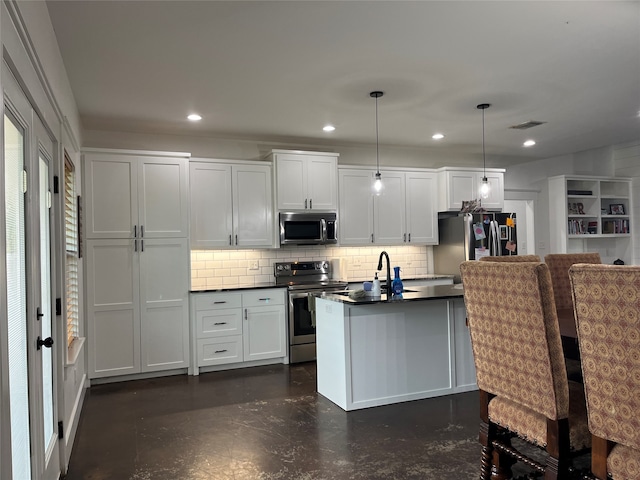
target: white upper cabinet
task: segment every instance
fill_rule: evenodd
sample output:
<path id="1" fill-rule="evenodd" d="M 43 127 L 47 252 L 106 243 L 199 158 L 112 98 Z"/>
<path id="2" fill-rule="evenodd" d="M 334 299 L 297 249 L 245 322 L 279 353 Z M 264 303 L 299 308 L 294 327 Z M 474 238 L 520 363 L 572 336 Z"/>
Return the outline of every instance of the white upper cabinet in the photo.
<path id="1" fill-rule="evenodd" d="M 236 246 L 249 247 L 274 247 L 274 224 L 272 203 L 271 178 L 271 167 L 266 165 L 233 165 L 232 172 L 233 207 L 234 241 Z"/>
<path id="2" fill-rule="evenodd" d="M 231 246 L 233 233 L 232 224 L 233 217 L 232 200 L 231 166 L 226 164 L 191 162 L 189 166 L 190 170 L 191 244 L 197 248 L 217 248 Z"/>
<path id="3" fill-rule="evenodd" d="M 339 221 L 339 239 L 341 245 L 363 245 L 370 244 L 389 245 L 436 244 L 438 239 L 436 203 L 437 199 L 437 188 L 436 173 L 428 171 L 403 171 L 399 170 L 381 171 L 384 188 L 383 194 L 379 196 L 372 195 L 373 172 L 369 169 L 339 168 L 339 194 L 340 198 Z"/>
<path id="4" fill-rule="evenodd" d="M 405 174 L 402 172 L 395 172 L 381 171 L 384 188 L 383 192 L 380 196 L 373 195 L 372 197 L 374 204 L 374 243 L 384 245 L 391 245 L 402 244 L 406 242 L 406 221 L 405 198 Z"/>
<path id="5" fill-rule="evenodd" d="M 187 154 L 164 154 L 152 152 L 111 151 L 85 150 L 84 155 L 86 204 L 85 229 L 87 238 L 131 238 L 135 237 L 154 238 L 185 237 L 188 235 L 188 181 Z"/>
<path id="6" fill-rule="evenodd" d="M 438 170 L 440 197 L 438 211 L 460 211 L 462 206 L 462 202 L 478 199 L 480 198 L 479 190 L 484 174 L 483 169 L 458 169 L 446 167 Z M 482 200 L 482 206 L 488 210 L 502 210 L 504 202 L 504 169 L 487 169 L 486 174 L 490 187 L 489 197 Z"/>
<path id="7" fill-rule="evenodd" d="M 277 209 L 282 211 L 297 210 L 313 210 L 326 211 L 337 210 L 337 160 L 338 154 L 314 152 L 294 153 L 281 150 L 275 150 L 270 154 L 275 166 Z"/>
<path id="8" fill-rule="evenodd" d="M 405 198 L 407 243 L 412 244 L 438 244 L 438 222 L 436 205 L 438 192 L 436 174 L 432 172 L 406 172 L 406 191 Z"/>
<path id="9" fill-rule="evenodd" d="M 275 245 L 271 169 L 270 165 L 249 162 L 225 163 L 210 161 L 191 161 L 190 166 L 191 238 L 191 248 L 273 247 Z"/>
<path id="10" fill-rule="evenodd" d="M 340 245 L 364 245 L 373 243 L 373 204 L 372 191 L 373 173 L 369 170 L 339 168 L 339 187 L 340 207 L 338 213 L 338 233 Z"/>

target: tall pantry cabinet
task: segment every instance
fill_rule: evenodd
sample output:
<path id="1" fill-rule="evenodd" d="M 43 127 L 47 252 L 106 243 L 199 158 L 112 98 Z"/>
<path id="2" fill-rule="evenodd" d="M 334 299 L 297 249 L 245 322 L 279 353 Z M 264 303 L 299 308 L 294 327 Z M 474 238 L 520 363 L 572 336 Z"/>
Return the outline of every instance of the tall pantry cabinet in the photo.
<path id="1" fill-rule="evenodd" d="M 89 378 L 97 378 L 185 368 L 189 366 L 189 326 L 188 303 L 189 278 L 188 223 L 188 154 L 176 153 L 86 149 L 84 153 L 84 213 L 83 226 L 86 243 L 85 255 L 86 269 L 86 305 L 88 332 Z"/>

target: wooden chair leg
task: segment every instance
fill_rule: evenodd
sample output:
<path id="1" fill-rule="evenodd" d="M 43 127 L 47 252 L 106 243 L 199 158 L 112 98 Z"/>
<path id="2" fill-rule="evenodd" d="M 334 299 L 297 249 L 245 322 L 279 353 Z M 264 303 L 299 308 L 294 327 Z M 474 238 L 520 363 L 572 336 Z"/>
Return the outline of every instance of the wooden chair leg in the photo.
<path id="1" fill-rule="evenodd" d="M 607 480 L 607 466 L 606 461 L 612 447 L 612 443 L 605 439 L 592 435 L 592 463 L 591 467 L 592 473 L 598 480 Z"/>
<path id="2" fill-rule="evenodd" d="M 479 441 L 482 446 L 481 457 L 481 465 L 480 480 L 490 480 L 491 475 L 492 457 L 492 448 L 489 437 L 489 425 L 485 422 L 481 420 L 479 437 Z"/>

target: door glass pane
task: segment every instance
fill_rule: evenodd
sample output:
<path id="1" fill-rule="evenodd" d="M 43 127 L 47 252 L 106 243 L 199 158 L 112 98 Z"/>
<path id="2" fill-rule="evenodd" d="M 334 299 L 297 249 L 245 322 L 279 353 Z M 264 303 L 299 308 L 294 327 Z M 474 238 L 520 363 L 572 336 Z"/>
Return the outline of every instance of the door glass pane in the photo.
<path id="1" fill-rule="evenodd" d="M 39 156 L 39 201 L 40 233 L 41 293 L 41 310 L 43 315 L 41 319 L 41 335 L 43 339 L 53 336 L 52 328 L 51 287 L 50 227 L 49 214 L 50 201 L 49 190 L 49 170 L 47 160 Z M 54 434 L 53 401 L 53 371 L 52 348 L 42 348 L 42 359 L 43 411 L 44 443 L 43 448 L 46 453 L 51 442 L 55 440 Z"/>
<path id="2" fill-rule="evenodd" d="M 25 246 L 25 210 L 23 186 L 24 157 L 25 153 L 24 140 L 24 131 L 15 124 L 6 114 L 4 120 L 5 193 L 7 292 L 9 380 L 9 397 L 11 417 L 11 438 L 13 479 L 31 479 L 30 448 L 28 372 L 27 363 L 26 277 Z"/>

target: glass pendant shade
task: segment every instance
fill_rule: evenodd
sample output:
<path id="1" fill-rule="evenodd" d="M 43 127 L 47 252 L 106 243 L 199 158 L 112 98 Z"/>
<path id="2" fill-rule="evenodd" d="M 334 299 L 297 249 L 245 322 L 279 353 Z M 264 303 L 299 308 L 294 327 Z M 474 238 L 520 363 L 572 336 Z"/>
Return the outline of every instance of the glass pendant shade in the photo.
<path id="1" fill-rule="evenodd" d="M 382 194 L 384 190 L 384 185 L 382 181 L 380 172 L 375 173 L 375 179 L 373 183 L 373 187 L 372 187 L 374 195 L 378 196 Z"/>
<path id="2" fill-rule="evenodd" d="M 486 176 L 482 177 L 482 182 L 480 186 L 479 192 L 482 199 L 486 199 L 489 197 L 490 189 L 490 185 Z"/>

